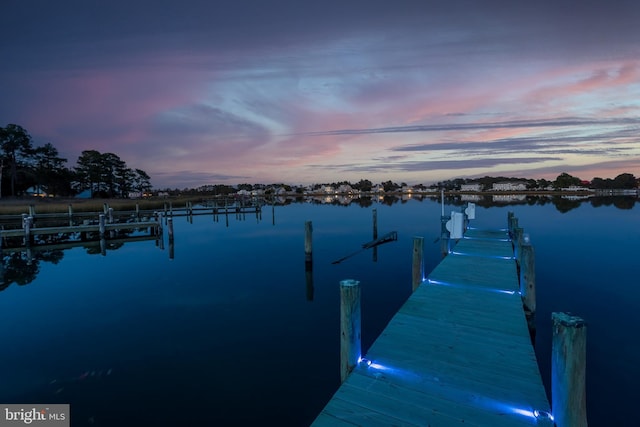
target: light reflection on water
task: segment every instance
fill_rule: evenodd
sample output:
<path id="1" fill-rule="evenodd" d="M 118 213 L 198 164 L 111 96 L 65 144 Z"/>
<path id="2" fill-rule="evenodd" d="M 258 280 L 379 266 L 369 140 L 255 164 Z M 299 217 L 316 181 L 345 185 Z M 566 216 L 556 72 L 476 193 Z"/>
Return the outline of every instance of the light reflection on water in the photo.
<path id="1" fill-rule="evenodd" d="M 175 233 L 174 259 L 152 241 L 127 243 L 105 255 L 88 255 L 83 247 L 66 250 L 57 263 L 40 261 L 33 280 L 23 286 L 13 283 L 0 293 L 0 317 L 2 324 L 0 402 L 72 403 L 75 425 L 111 425 L 122 419 L 157 425 L 204 421 L 232 425 L 273 422 L 285 425 L 309 425 L 339 384 L 339 280 L 356 279 L 362 282 L 363 349 L 367 349 L 411 291 L 412 236 L 425 236 L 425 273 L 430 272 L 440 259 L 440 206 L 430 201 L 390 205 L 376 204 L 370 207 L 299 204 L 275 207 L 275 221 L 265 208 L 261 222 L 249 214 L 245 219 L 214 222 L 212 216 L 196 216 L 190 224 L 185 217 L 174 217 Z M 633 390 L 639 378 L 640 345 L 617 333 L 619 326 L 639 324 L 640 292 L 637 287 L 636 245 L 640 237 L 637 207 L 630 209 L 585 204 L 564 213 L 550 205 L 476 208 L 476 224 L 484 228 L 504 228 L 508 211 L 514 211 L 536 250 L 538 308 L 536 347 L 545 384 L 549 382 L 551 311 L 571 311 L 588 321 L 587 398 L 592 425 L 622 425 L 631 415 Z M 355 251 L 372 238 L 372 208 L 377 209 L 379 235 L 397 230 L 399 240 L 377 247 L 377 263 L 368 249 L 336 265 L 330 263 Z M 313 220 L 313 271 L 304 272 L 304 221 Z"/>

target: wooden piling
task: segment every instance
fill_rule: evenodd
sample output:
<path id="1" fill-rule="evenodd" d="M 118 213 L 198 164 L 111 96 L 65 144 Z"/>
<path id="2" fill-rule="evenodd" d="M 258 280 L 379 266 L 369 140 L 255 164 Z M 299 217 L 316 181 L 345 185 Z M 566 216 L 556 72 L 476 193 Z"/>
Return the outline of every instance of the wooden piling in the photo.
<path id="1" fill-rule="evenodd" d="M 305 221 L 305 241 L 304 245 L 305 249 L 305 263 L 312 263 L 312 233 L 313 229 L 312 225 L 312 221 Z"/>
<path id="2" fill-rule="evenodd" d="M 32 217 L 28 216 L 30 217 L 23 218 L 23 222 L 24 234 L 25 245 L 29 245 L 31 242 L 32 237 L 30 232 L 32 223 Z"/>
<path id="3" fill-rule="evenodd" d="M 377 209 L 373 209 L 372 211 L 373 217 L 373 240 L 377 239 L 378 235 L 377 218 Z"/>
<path id="4" fill-rule="evenodd" d="M 169 242 L 172 242 L 174 238 L 173 219 L 174 218 L 168 218 L 167 220 L 168 236 Z"/>
<path id="5" fill-rule="evenodd" d="M 103 238 L 105 234 L 105 216 L 104 214 L 100 214 L 99 217 L 99 232 L 100 238 Z"/>
<path id="6" fill-rule="evenodd" d="M 552 382 L 551 386 L 552 410 L 555 423 L 557 427 L 587 427 L 585 378 L 586 364 L 586 322 L 581 318 L 565 313 L 554 313 L 552 315 L 553 328 L 552 347 Z"/>
<path id="7" fill-rule="evenodd" d="M 358 363 L 361 355 L 361 323 L 360 282 L 355 280 L 341 280 L 340 285 L 341 302 L 340 309 L 341 340 L 340 355 L 341 353 L 340 370 L 341 382 L 344 382 L 348 376 Z"/>
<path id="8" fill-rule="evenodd" d="M 525 310 L 529 314 L 534 314 L 536 311 L 536 286 L 535 263 L 535 252 L 527 234 L 520 245 L 520 290 Z"/>
<path id="9" fill-rule="evenodd" d="M 513 239 L 514 255 L 516 259 L 520 260 L 521 256 L 521 250 L 523 239 L 524 232 L 523 228 L 519 227 L 514 227 Z"/>
<path id="10" fill-rule="evenodd" d="M 112 207 L 109 207 L 108 210 L 108 223 L 110 224 L 114 222 L 114 218 L 113 213 L 114 211 Z"/>
<path id="11" fill-rule="evenodd" d="M 68 207 L 68 212 L 69 226 L 73 226 L 73 209 L 72 204 L 69 204 Z"/>
<path id="12" fill-rule="evenodd" d="M 423 280 L 424 274 L 424 255 L 423 257 L 424 249 L 424 237 L 413 237 L 413 252 L 412 275 L 412 290 L 415 291 L 419 287 Z"/>

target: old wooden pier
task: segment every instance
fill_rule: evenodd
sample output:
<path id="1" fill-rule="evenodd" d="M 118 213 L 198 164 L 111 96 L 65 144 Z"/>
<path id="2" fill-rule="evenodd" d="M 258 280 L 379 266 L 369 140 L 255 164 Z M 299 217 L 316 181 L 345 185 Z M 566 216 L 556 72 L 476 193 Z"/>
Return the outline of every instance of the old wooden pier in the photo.
<path id="1" fill-rule="evenodd" d="M 366 353 L 360 349 L 360 326 L 359 283 L 354 280 L 341 281 L 341 375 L 343 383 L 313 423 L 314 426 L 360 425 L 365 426 L 553 426 L 555 421 L 558 427 L 586 425 L 586 416 L 577 415 L 578 422 L 562 422 L 575 408 L 558 404 L 553 414 L 543 385 L 531 339 L 527 317 L 535 308 L 535 277 L 533 273 L 533 252 L 527 237 L 518 226 L 516 217 L 508 216 L 509 227 L 502 230 L 467 229 L 462 237 L 452 244 L 447 255 L 426 279 L 420 280 L 413 293 Z M 584 371 L 565 372 L 566 365 L 570 371 L 575 364 L 558 362 L 564 383 L 557 386 L 559 402 L 564 394 L 584 405 Z M 414 240 L 414 260 L 420 258 L 422 240 Z M 420 275 L 421 262 L 414 262 L 414 276 Z"/>

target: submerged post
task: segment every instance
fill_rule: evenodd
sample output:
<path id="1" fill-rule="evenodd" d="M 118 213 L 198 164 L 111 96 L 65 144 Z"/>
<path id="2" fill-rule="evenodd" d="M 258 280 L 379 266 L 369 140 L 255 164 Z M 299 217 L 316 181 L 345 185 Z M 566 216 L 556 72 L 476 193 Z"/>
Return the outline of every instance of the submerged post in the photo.
<path id="1" fill-rule="evenodd" d="M 552 412 L 557 427 L 587 427 L 585 374 L 586 368 L 586 322 L 581 318 L 565 313 L 554 313 L 552 315 L 553 330 L 552 345 L 552 371 L 551 376 Z"/>
<path id="2" fill-rule="evenodd" d="M 415 291 L 419 287 L 423 280 L 424 274 L 424 263 L 423 259 L 424 245 L 424 237 L 414 237 L 413 242 L 413 252 L 412 275 L 412 290 Z"/>
<path id="3" fill-rule="evenodd" d="M 340 310 L 341 340 L 340 355 L 341 353 L 340 370 L 341 382 L 344 382 L 350 373 L 356 367 L 361 355 L 361 325 L 360 282 L 355 280 L 342 280 L 340 284 L 341 303 Z"/>

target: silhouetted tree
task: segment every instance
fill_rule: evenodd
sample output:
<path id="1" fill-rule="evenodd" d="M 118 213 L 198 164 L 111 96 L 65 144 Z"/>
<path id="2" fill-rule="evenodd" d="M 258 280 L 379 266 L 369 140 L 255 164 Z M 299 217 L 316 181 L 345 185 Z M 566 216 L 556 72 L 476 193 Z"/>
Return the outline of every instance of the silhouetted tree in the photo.
<path id="1" fill-rule="evenodd" d="M 2 152 L 0 162 L 0 180 L 1 180 L 4 167 L 9 167 L 10 187 L 10 192 L 11 196 L 17 195 L 16 187 L 18 176 L 18 169 L 26 164 L 26 160 L 33 152 L 31 137 L 24 128 L 15 124 L 8 124 L 5 128 L 0 127 L 0 149 Z M 25 190 L 29 185 L 20 189 Z"/>

